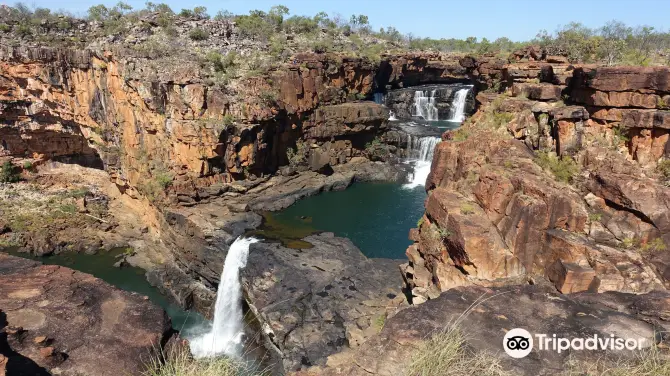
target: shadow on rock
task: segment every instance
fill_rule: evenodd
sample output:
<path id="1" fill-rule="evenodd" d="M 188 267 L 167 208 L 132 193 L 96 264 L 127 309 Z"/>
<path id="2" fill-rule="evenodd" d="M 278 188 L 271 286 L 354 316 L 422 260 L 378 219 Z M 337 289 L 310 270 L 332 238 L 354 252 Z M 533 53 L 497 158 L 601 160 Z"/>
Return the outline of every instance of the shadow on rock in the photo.
<path id="1" fill-rule="evenodd" d="M 5 312 L 0 312 L 0 335 L 0 372 L 4 366 L 5 376 L 50 376 L 51 374 L 45 369 L 40 366 L 30 359 L 12 350 L 8 342 L 8 335 L 4 330 L 7 325 L 7 318 Z"/>

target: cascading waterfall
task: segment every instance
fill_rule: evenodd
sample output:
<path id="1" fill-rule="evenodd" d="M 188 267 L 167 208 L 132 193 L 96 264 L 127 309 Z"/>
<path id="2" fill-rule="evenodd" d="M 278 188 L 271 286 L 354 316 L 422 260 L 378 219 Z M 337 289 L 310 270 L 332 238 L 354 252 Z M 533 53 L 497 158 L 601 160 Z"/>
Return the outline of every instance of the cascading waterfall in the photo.
<path id="1" fill-rule="evenodd" d="M 398 120 L 395 115 L 395 114 L 392 110 L 390 111 L 389 112 L 389 116 L 388 120 L 391 121 L 396 121 Z"/>
<path id="2" fill-rule="evenodd" d="M 408 135 L 408 155 L 410 159 L 414 161 L 414 166 L 412 176 L 410 182 L 402 186 L 405 188 L 414 188 L 420 186 L 424 186 L 430 171 L 435 146 L 441 141 L 439 137 L 424 137 L 416 139 L 413 139 L 411 135 Z"/>
<path id="3" fill-rule="evenodd" d="M 467 88 L 460 89 L 455 93 L 450 112 L 450 117 L 449 121 L 458 122 L 463 122 L 465 119 L 465 109 L 467 96 L 472 87 L 471 85 Z"/>
<path id="4" fill-rule="evenodd" d="M 437 90 L 425 91 L 417 90 L 419 91 L 415 91 L 414 102 L 414 110 L 412 116 L 422 117 L 424 121 L 438 121 L 438 110 L 435 104 L 435 95 Z"/>
<path id="5" fill-rule="evenodd" d="M 259 240 L 254 238 L 237 238 L 229 248 L 220 280 L 215 307 L 214 318 L 211 331 L 191 340 L 190 346 L 193 356 L 197 358 L 212 357 L 220 355 L 241 356 L 243 345 L 244 325 L 241 298 L 242 300 L 239 272 L 246 264 L 250 245 Z"/>

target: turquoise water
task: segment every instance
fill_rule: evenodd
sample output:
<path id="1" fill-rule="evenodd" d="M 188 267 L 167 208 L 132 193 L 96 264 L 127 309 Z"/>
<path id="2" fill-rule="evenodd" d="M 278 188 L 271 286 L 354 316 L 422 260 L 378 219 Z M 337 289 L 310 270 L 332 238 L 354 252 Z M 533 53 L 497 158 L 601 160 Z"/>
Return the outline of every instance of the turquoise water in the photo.
<path id="1" fill-rule="evenodd" d="M 398 184 L 388 183 L 357 183 L 343 191 L 327 192 L 301 200 L 285 210 L 274 213 L 266 213 L 264 225 L 256 235 L 280 240 L 290 247 L 300 248 L 304 246 L 296 241 L 312 232 L 323 231 L 333 232 L 338 236 L 349 238 L 369 258 L 382 258 L 405 259 L 405 249 L 412 243 L 408 238 L 408 231 L 415 226 L 424 211 L 425 190 L 423 186 L 411 189 L 407 189 Z"/>
<path id="2" fill-rule="evenodd" d="M 154 287 L 150 285 L 146 279 L 144 269 L 130 266 L 119 268 L 113 266 L 118 259 L 117 257 L 125 251 L 122 247 L 108 251 L 101 251 L 93 255 L 82 253 L 64 253 L 43 257 L 37 257 L 11 250 L 4 250 L 13 255 L 36 260 L 48 265 L 60 265 L 93 275 L 122 290 L 134 292 L 146 296 L 154 303 L 164 308 L 171 319 L 173 328 L 183 331 L 183 335 L 188 337 L 190 333 L 196 333 L 208 324 L 207 320 L 199 314 L 191 311 L 186 311 L 171 302 Z"/>

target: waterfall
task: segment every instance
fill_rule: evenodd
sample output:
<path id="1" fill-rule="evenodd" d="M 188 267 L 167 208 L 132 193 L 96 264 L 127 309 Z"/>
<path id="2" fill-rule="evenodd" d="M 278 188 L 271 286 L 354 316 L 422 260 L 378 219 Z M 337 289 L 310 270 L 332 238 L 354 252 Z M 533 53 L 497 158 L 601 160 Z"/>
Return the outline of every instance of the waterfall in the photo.
<path id="1" fill-rule="evenodd" d="M 395 115 L 395 114 L 392 110 L 390 111 L 389 112 L 389 116 L 388 120 L 391 121 L 396 121 L 398 120 Z"/>
<path id="2" fill-rule="evenodd" d="M 424 137 L 414 140 L 411 135 L 408 135 L 408 145 L 407 149 L 410 160 L 414 162 L 413 172 L 410 181 L 402 186 L 405 188 L 414 188 L 420 186 L 424 186 L 430 171 L 433 156 L 434 148 L 441 140 L 437 137 Z"/>
<path id="3" fill-rule="evenodd" d="M 214 318 L 211 331 L 190 341 L 191 351 L 195 358 L 211 357 L 225 354 L 231 356 L 241 356 L 243 344 L 244 326 L 241 298 L 242 300 L 239 272 L 246 264 L 250 245 L 259 240 L 254 238 L 237 238 L 229 248 L 220 280 L 215 307 Z"/>
<path id="4" fill-rule="evenodd" d="M 375 103 L 383 105 L 385 104 L 385 97 L 384 93 L 378 92 L 377 92 L 373 94 L 373 98 Z"/>
<path id="5" fill-rule="evenodd" d="M 424 121 L 438 121 L 438 110 L 435 104 L 435 95 L 437 90 L 425 91 L 417 90 L 419 91 L 415 91 L 414 100 L 414 110 L 412 116 L 422 117 Z"/>
<path id="6" fill-rule="evenodd" d="M 465 119 L 465 108 L 467 96 L 472 87 L 470 86 L 466 88 L 460 89 L 455 93 L 453 102 L 452 103 L 450 111 L 449 121 L 459 122 L 463 122 Z"/>

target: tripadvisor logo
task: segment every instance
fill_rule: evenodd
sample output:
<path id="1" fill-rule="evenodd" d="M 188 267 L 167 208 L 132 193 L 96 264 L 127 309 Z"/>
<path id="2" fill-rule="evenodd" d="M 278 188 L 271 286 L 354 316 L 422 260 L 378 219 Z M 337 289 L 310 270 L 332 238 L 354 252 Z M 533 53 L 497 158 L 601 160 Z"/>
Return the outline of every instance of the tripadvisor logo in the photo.
<path id="1" fill-rule="evenodd" d="M 637 339 L 631 338 L 625 339 L 616 337 L 612 334 L 608 337 L 599 336 L 598 334 L 585 338 L 573 338 L 571 339 L 559 337 L 555 334 L 550 335 L 544 334 L 539 334 L 531 335 L 527 330 L 520 328 L 516 328 L 507 332 L 503 339 L 503 349 L 510 357 L 517 358 L 522 358 L 530 354 L 536 342 L 538 350 L 544 350 L 555 351 L 559 354 L 564 351 L 569 350 L 638 350 L 643 348 L 647 339 L 641 338 Z"/>

